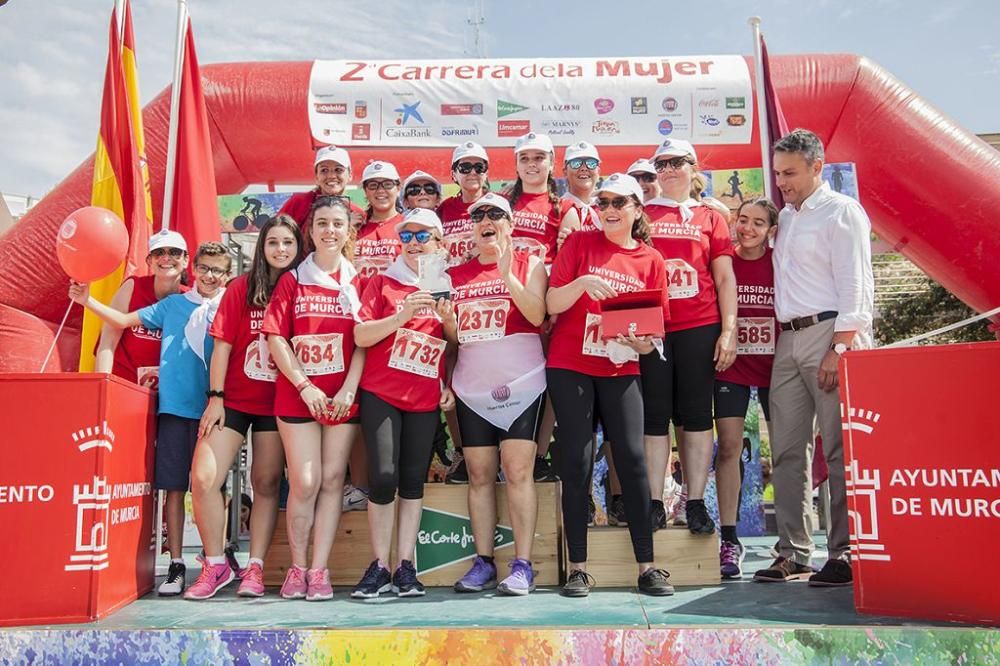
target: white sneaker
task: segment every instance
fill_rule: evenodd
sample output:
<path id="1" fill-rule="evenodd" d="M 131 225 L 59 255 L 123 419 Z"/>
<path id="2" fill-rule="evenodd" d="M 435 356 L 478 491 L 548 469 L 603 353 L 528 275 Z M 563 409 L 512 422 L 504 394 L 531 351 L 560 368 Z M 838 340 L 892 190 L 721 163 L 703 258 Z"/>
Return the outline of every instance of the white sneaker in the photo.
<path id="1" fill-rule="evenodd" d="M 353 511 L 358 511 L 367 510 L 368 500 L 368 495 L 364 490 L 347 484 L 344 489 L 342 509 L 344 512 Z"/>
<path id="2" fill-rule="evenodd" d="M 686 488 L 681 487 L 677 495 L 672 509 L 671 520 L 673 526 L 687 526 L 686 512 L 687 496 Z"/>
<path id="3" fill-rule="evenodd" d="M 167 576 L 163 583 L 161 583 L 157 590 L 159 596 L 176 596 L 181 594 L 185 588 L 185 582 L 186 568 L 184 564 L 177 562 L 171 562 L 169 566 Z"/>

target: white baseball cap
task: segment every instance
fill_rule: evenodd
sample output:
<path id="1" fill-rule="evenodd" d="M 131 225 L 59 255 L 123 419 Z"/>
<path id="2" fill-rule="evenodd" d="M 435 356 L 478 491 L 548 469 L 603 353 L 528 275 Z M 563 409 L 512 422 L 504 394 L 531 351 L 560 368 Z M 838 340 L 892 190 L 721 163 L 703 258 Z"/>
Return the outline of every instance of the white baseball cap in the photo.
<path id="1" fill-rule="evenodd" d="M 509 202 L 506 198 L 493 192 L 489 192 L 481 197 L 469 206 L 467 210 L 470 215 L 474 211 L 480 208 L 487 207 L 495 207 L 505 212 L 508 218 L 512 218 L 512 213 Z"/>
<path id="2" fill-rule="evenodd" d="M 651 161 L 655 162 L 658 157 L 678 157 L 689 156 L 697 162 L 697 156 L 693 145 L 689 142 L 684 140 L 667 138 L 657 148 Z"/>
<path id="3" fill-rule="evenodd" d="M 627 170 L 627 174 L 638 173 L 646 173 L 656 175 L 656 171 L 652 162 L 648 159 L 640 158 L 635 161 Z"/>
<path id="4" fill-rule="evenodd" d="M 417 170 L 408 176 L 402 185 L 402 190 L 405 190 L 413 182 L 421 180 L 426 180 L 432 182 L 436 187 L 440 195 L 442 190 L 441 185 L 438 180 L 431 175 L 421 170 Z"/>
<path id="5" fill-rule="evenodd" d="M 540 150 L 544 152 L 553 153 L 554 149 L 553 144 L 548 135 L 534 132 L 530 132 L 516 139 L 515 148 L 515 155 L 526 150 Z"/>
<path id="6" fill-rule="evenodd" d="M 183 236 L 179 232 L 167 230 L 163 230 L 149 237 L 148 250 L 151 252 L 157 249 L 164 248 L 177 248 L 182 250 L 188 252 L 187 244 Z"/>
<path id="7" fill-rule="evenodd" d="M 637 180 L 633 177 L 627 174 L 619 173 L 615 173 L 604 179 L 600 186 L 595 189 L 594 194 L 595 196 L 603 192 L 606 192 L 623 196 L 633 195 L 637 198 L 639 202 L 643 202 L 643 192 Z"/>
<path id="8" fill-rule="evenodd" d="M 414 208 L 406 212 L 402 221 L 401 221 L 394 226 L 397 233 L 401 230 L 408 224 L 415 224 L 436 231 L 443 237 L 443 226 L 440 219 L 434 211 L 422 208 Z"/>
<path id="9" fill-rule="evenodd" d="M 479 158 L 488 163 L 488 155 L 485 149 L 479 144 L 471 141 L 467 141 L 456 147 L 453 152 L 451 164 L 453 165 L 461 159 L 469 157 L 474 157 Z"/>
<path id="10" fill-rule="evenodd" d="M 345 149 L 331 145 L 319 149 L 316 153 L 314 161 L 314 168 L 324 161 L 332 161 L 339 164 L 349 170 L 351 166 L 349 155 Z"/>
<path id="11" fill-rule="evenodd" d="M 398 172 L 395 166 L 391 163 L 383 161 L 373 161 L 366 166 L 363 173 L 362 183 L 372 179 L 385 179 L 399 181 L 400 179 Z"/>
<path id="12" fill-rule="evenodd" d="M 576 158 L 592 158 L 601 160 L 597 149 L 594 145 L 584 141 L 580 141 L 567 146 L 565 154 L 565 161 L 569 161 Z"/>

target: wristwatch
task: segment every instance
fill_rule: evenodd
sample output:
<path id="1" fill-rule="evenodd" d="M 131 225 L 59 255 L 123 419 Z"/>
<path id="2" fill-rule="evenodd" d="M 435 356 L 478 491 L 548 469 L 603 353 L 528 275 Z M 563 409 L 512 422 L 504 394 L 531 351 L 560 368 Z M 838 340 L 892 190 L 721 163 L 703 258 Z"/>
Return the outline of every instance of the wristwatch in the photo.
<path id="1" fill-rule="evenodd" d="M 839 356 L 843 355 L 845 352 L 850 350 L 851 348 L 850 346 L 844 343 L 836 343 L 831 345 L 830 349 L 832 350 Z"/>

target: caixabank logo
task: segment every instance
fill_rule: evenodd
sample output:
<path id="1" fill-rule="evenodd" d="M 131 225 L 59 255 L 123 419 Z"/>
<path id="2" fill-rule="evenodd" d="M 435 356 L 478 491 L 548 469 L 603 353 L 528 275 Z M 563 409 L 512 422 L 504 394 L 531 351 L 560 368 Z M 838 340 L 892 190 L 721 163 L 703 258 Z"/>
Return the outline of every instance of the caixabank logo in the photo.
<path id="1" fill-rule="evenodd" d="M 470 517 L 424 506 L 422 513 L 415 552 L 415 565 L 418 575 L 434 571 L 476 556 L 475 540 L 472 531 Z M 513 532 L 510 526 L 498 525 L 494 534 L 494 550 L 514 545 Z"/>

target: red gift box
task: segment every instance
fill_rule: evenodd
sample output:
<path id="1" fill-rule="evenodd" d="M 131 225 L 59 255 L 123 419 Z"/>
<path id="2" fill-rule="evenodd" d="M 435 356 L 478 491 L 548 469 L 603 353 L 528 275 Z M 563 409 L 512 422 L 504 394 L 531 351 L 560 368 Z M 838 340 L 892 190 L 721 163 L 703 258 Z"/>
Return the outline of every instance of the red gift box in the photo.
<path id="1" fill-rule="evenodd" d="M 637 337 L 648 336 L 663 338 L 665 334 L 662 304 L 663 295 L 661 290 L 653 289 L 626 293 L 610 299 L 600 301 L 602 320 L 602 338 L 606 340 L 613 339 L 620 335 L 627 337 L 630 331 Z"/>

